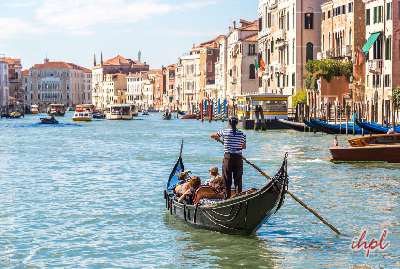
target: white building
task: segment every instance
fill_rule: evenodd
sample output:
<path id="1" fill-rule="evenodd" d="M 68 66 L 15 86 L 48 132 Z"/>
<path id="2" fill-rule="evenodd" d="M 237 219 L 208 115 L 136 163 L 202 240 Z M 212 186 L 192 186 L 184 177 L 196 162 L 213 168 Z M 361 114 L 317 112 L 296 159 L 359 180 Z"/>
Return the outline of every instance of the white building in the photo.
<path id="1" fill-rule="evenodd" d="M 317 59 L 317 53 L 320 49 L 321 37 L 321 3 L 325 0 L 260 0 L 258 9 L 259 17 L 259 33 L 258 38 L 259 50 L 266 65 L 265 71 L 261 74 L 262 78 L 260 93 L 271 93 L 289 95 L 294 94 L 296 90 L 303 88 L 303 83 L 305 75 L 305 65 L 307 61 Z"/>
<path id="2" fill-rule="evenodd" d="M 90 70 L 80 66 L 70 63 L 58 61 L 50 61 L 46 58 L 43 64 L 36 64 L 30 68 L 29 73 L 30 76 L 27 82 L 28 84 L 28 95 L 30 95 L 30 100 L 31 104 L 39 105 L 42 111 L 51 103 L 56 103 L 63 104 L 66 106 L 75 106 L 83 103 L 88 100 L 85 94 L 88 90 L 87 86 L 91 84 L 90 78 L 86 74 L 90 73 Z"/>
<path id="3" fill-rule="evenodd" d="M 8 65 L 6 61 L 4 61 L 0 60 L 0 107 L 7 106 L 8 104 L 9 89 L 8 80 Z"/>
<path id="4" fill-rule="evenodd" d="M 362 0 L 365 4 L 366 16 L 365 14 L 366 36 L 367 40 L 362 49 L 367 57 L 365 84 L 366 91 L 365 96 L 369 114 L 368 116 L 369 120 L 381 122 L 387 121 L 391 122 L 390 110 L 391 106 L 392 90 L 397 87 L 400 87 L 400 2 L 389 0 Z"/>
<path id="5" fill-rule="evenodd" d="M 200 54 L 193 51 L 188 55 L 181 56 L 177 65 L 176 82 L 178 88 L 178 92 L 180 93 L 179 99 L 182 111 L 194 112 L 198 106 L 198 100 L 202 99 L 199 98 L 200 90 Z"/>
<path id="6" fill-rule="evenodd" d="M 215 64 L 215 87 L 218 93 L 218 98 L 222 99 L 226 98 L 227 86 L 227 74 L 228 76 L 227 67 L 227 61 L 228 57 L 227 52 L 227 40 L 226 36 L 220 36 L 216 41 L 218 45 L 219 49 L 219 55 L 216 63 Z"/>
<path id="7" fill-rule="evenodd" d="M 235 21 L 227 37 L 227 53 L 228 57 L 227 62 L 227 70 L 228 74 L 227 79 L 227 98 L 231 99 L 237 96 L 247 94 L 258 93 L 259 84 L 256 72 L 256 67 L 255 63 L 257 58 L 258 44 L 257 40 L 258 28 L 258 21 L 250 22 L 241 19 L 238 28 Z"/>

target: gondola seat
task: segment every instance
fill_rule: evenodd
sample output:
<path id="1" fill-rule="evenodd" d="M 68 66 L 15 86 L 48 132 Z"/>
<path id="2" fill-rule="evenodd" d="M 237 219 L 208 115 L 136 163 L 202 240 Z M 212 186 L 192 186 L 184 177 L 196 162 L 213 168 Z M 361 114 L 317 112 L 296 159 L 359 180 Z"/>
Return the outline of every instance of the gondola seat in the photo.
<path id="1" fill-rule="evenodd" d="M 210 200 L 217 199 L 222 199 L 224 198 L 224 194 L 223 193 L 219 193 L 213 188 L 209 186 L 201 186 L 196 192 L 194 196 L 193 202 L 195 205 L 199 203 L 201 199 L 212 199 Z"/>

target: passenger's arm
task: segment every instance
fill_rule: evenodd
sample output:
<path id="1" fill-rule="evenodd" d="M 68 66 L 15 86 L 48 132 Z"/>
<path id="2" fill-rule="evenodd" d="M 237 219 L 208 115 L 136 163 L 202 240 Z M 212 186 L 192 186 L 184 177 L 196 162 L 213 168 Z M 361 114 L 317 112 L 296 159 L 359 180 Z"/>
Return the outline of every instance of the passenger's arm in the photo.
<path id="1" fill-rule="evenodd" d="M 189 188 L 178 200 L 179 203 L 181 203 L 185 198 L 189 193 L 190 195 L 191 190 Z"/>

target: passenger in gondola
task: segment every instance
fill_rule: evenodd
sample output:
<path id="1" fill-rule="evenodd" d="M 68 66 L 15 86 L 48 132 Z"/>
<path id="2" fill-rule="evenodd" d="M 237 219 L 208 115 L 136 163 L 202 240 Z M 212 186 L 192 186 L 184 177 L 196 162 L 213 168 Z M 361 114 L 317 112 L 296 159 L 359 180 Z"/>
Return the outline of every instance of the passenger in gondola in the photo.
<path id="1" fill-rule="evenodd" d="M 194 176 L 193 176 L 186 182 L 182 184 L 180 184 L 175 187 L 175 192 L 177 196 L 178 198 L 179 196 L 178 202 L 181 202 L 185 200 L 189 203 L 192 203 L 193 199 L 193 197 L 196 191 L 201 185 L 201 181 L 200 177 Z"/>
<path id="2" fill-rule="evenodd" d="M 207 185 L 211 187 L 218 193 L 224 193 L 225 191 L 225 182 L 222 176 L 220 176 L 218 171 L 218 167 L 211 167 L 209 171 L 210 175 L 210 179 L 206 181 L 205 185 Z"/>
<path id="3" fill-rule="evenodd" d="M 222 174 L 225 182 L 225 198 L 228 199 L 231 197 L 231 192 L 232 180 L 233 178 L 236 194 L 243 192 L 242 191 L 242 183 L 243 167 L 242 150 L 246 148 L 246 135 L 241 131 L 237 129 L 238 119 L 237 117 L 231 117 L 229 120 L 229 128 L 221 130 L 218 132 L 211 135 L 211 138 L 217 140 L 222 140 L 224 147 L 224 154 Z"/>

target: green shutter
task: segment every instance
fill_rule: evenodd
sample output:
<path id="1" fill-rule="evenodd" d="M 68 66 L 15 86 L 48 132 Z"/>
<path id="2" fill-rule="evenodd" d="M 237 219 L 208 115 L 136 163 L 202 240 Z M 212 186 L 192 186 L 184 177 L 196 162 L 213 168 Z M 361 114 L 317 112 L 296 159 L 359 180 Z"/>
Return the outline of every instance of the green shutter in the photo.
<path id="1" fill-rule="evenodd" d="M 379 37 L 381 33 L 382 32 L 375 32 L 377 33 L 372 33 L 362 48 L 363 53 L 366 54 L 368 53 L 370 49 Z"/>

